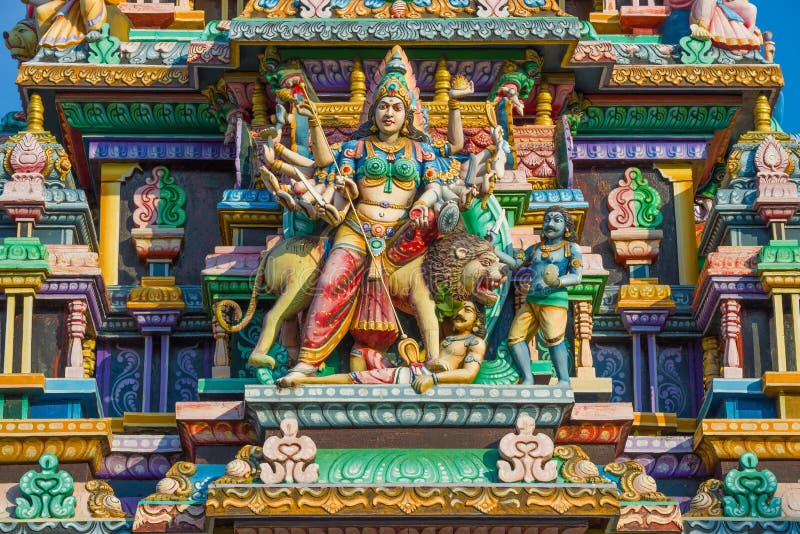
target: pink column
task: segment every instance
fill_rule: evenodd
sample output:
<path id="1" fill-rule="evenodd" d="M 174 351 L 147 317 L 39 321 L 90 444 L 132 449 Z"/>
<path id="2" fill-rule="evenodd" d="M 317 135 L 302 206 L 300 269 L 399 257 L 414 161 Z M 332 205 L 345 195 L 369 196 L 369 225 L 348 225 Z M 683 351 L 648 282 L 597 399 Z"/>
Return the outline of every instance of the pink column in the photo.
<path id="1" fill-rule="evenodd" d="M 737 300 L 727 299 L 722 301 L 720 306 L 721 316 L 721 327 L 724 344 L 722 378 L 742 378 L 743 374 L 741 354 L 741 305 Z"/>
<path id="2" fill-rule="evenodd" d="M 596 378 L 596 374 L 593 365 L 593 361 L 590 344 L 593 332 L 592 301 L 575 301 L 573 305 L 574 325 L 576 341 L 576 377 Z"/>
<path id="3" fill-rule="evenodd" d="M 68 302 L 68 311 L 69 313 L 67 326 L 70 338 L 69 347 L 69 360 L 68 365 L 65 369 L 65 377 L 70 378 L 84 378 L 82 344 L 86 329 L 87 324 L 85 314 L 87 307 L 86 301 L 82 299 L 75 299 Z"/>

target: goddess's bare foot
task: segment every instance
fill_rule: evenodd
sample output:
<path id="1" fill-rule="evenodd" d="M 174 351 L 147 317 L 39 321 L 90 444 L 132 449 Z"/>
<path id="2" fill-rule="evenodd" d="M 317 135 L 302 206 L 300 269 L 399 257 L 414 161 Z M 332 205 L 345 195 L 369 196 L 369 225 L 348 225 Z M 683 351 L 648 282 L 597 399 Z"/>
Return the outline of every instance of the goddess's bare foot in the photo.
<path id="1" fill-rule="evenodd" d="M 304 379 L 309 378 L 305 374 L 298 372 L 289 372 L 288 374 L 281 378 L 277 380 L 276 384 L 278 388 L 293 388 L 303 384 L 305 381 Z"/>
<path id="2" fill-rule="evenodd" d="M 709 31 L 704 27 L 700 24 L 693 24 L 690 26 L 691 32 L 691 36 L 695 39 L 699 40 L 704 41 L 710 40 L 712 37 Z"/>

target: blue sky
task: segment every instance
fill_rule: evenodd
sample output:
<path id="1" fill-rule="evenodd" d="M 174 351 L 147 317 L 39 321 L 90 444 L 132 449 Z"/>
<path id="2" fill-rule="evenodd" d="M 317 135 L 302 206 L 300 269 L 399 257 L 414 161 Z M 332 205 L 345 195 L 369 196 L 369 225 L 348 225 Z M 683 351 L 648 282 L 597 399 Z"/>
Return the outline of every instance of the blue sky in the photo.
<path id="1" fill-rule="evenodd" d="M 797 21 L 796 12 L 798 0 L 751 0 L 759 7 L 758 24 L 761 29 L 772 31 L 777 44 L 776 61 L 783 69 L 786 85 L 783 91 L 782 109 L 776 109 L 776 115 L 781 121 L 783 128 L 790 133 L 800 132 L 800 54 L 792 53 L 794 46 L 791 40 L 796 31 Z M 7 112 L 21 109 L 19 97 L 14 81 L 17 69 L 16 61 L 12 60 L 7 50 L 3 46 L 0 50 L 0 117 Z M 24 16 L 25 6 L 18 0 L 0 0 L 5 7 L 0 12 L 0 27 L 4 30 L 12 28 L 15 23 Z"/>

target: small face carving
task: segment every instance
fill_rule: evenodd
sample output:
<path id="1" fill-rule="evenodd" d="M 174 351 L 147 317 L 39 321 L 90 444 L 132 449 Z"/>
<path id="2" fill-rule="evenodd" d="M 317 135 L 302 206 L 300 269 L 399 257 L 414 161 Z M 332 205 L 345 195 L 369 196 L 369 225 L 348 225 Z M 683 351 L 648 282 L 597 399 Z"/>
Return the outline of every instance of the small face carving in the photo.
<path id="1" fill-rule="evenodd" d="M 566 223 L 564 215 L 558 212 L 549 212 L 544 215 L 542 231 L 545 237 L 548 241 L 563 238 L 566 227 Z"/>
<path id="2" fill-rule="evenodd" d="M 33 58 L 36 52 L 36 47 L 38 39 L 34 29 L 27 23 L 20 21 L 9 31 L 3 33 L 6 46 L 9 50 L 13 58 L 19 61 L 27 61 Z"/>
<path id="3" fill-rule="evenodd" d="M 476 307 L 474 303 L 470 301 L 465 301 L 463 306 L 453 319 L 453 325 L 457 331 L 467 332 L 472 330 L 476 325 L 478 316 Z"/>
<path id="4" fill-rule="evenodd" d="M 406 114 L 404 102 L 399 97 L 388 96 L 381 99 L 376 107 L 375 116 L 376 125 L 380 132 L 387 135 L 391 135 L 400 132 L 405 122 Z"/>

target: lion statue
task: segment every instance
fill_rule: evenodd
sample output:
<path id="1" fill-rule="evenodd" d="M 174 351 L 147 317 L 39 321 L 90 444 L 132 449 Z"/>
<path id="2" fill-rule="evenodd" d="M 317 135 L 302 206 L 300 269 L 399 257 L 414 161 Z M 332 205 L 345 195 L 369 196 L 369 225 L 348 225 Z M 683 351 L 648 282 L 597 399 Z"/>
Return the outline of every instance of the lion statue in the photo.
<path id="1" fill-rule="evenodd" d="M 385 260 L 388 278 L 387 283 L 394 303 L 399 310 L 415 316 L 427 353 L 427 359 L 438 358 L 440 333 L 436 310 L 435 294 L 446 292 L 456 301 L 469 300 L 491 307 L 499 297 L 495 290 L 503 285 L 508 274 L 508 267 L 500 261 L 490 243 L 476 236 L 458 230 L 439 237 L 430 244 L 425 254 L 401 266 L 395 266 Z M 277 298 L 272 307 L 264 316 L 261 332 L 248 362 L 250 366 L 275 368 L 275 359 L 268 355 L 286 318 L 295 316 L 309 305 L 321 270 L 326 237 L 299 237 L 284 241 L 263 255 L 257 270 L 252 294 L 244 317 L 238 304 L 230 300 L 219 301 L 214 308 L 215 316 L 221 327 L 229 332 L 238 332 L 247 326 L 254 314 L 258 297 L 261 292 L 276 294 Z M 239 323 L 230 324 L 232 318 Z"/>
<path id="2" fill-rule="evenodd" d="M 38 37 L 36 31 L 36 22 L 32 19 L 22 19 L 9 31 L 3 32 L 6 47 L 9 49 L 12 57 L 18 61 L 23 62 L 30 60 L 35 56 L 37 47 Z"/>

